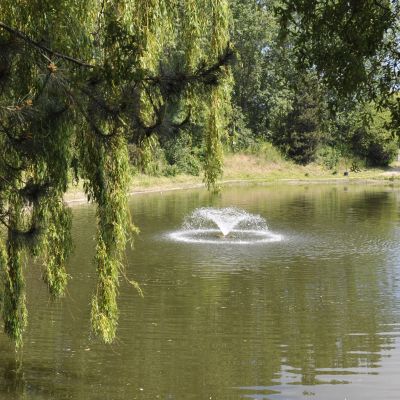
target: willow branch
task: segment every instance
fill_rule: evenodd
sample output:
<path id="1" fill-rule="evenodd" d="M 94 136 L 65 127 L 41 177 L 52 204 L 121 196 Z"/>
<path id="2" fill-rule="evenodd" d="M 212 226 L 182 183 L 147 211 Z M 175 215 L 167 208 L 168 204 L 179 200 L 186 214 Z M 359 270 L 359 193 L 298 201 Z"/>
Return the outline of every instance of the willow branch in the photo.
<path id="1" fill-rule="evenodd" d="M 49 54 L 71 62 L 80 66 L 90 68 L 94 68 L 95 66 L 86 62 L 55 51 L 34 40 L 25 34 L 20 31 L 13 28 L 7 25 L 0 21 L 0 28 L 1 28 L 14 35 L 21 39 L 28 44 L 41 50 Z"/>

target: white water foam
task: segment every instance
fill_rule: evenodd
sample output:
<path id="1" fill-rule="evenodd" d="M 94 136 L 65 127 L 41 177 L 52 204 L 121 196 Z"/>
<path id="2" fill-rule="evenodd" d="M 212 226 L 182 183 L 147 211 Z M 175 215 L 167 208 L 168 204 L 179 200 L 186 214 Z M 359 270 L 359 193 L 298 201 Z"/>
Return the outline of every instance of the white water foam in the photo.
<path id="1" fill-rule="evenodd" d="M 245 244 L 245 245 L 277 242 L 282 240 L 282 236 L 269 231 L 265 219 L 258 215 L 251 214 L 243 210 L 231 207 L 227 208 L 200 208 L 193 211 L 193 213 L 186 218 L 183 225 L 183 229 L 170 233 L 169 237 L 174 240 L 189 243 L 231 244 Z"/>
<path id="2" fill-rule="evenodd" d="M 169 234 L 169 237 L 177 241 L 189 243 L 199 243 L 222 244 L 237 244 L 246 245 L 277 242 L 282 241 L 282 236 L 268 231 L 252 230 L 234 230 L 230 232 L 236 236 L 219 236 L 220 231 L 215 229 L 199 229 L 195 230 L 182 230 L 173 232 Z"/>

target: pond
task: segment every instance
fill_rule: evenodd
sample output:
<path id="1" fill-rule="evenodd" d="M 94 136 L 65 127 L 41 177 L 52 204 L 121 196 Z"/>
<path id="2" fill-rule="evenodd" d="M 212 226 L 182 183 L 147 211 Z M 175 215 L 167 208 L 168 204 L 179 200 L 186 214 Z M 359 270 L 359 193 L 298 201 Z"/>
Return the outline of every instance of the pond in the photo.
<path id="1" fill-rule="evenodd" d="M 112 345 L 101 344 L 90 335 L 90 301 L 95 285 L 96 273 L 93 264 L 95 223 L 93 207 L 85 205 L 73 208 L 75 249 L 69 264 L 70 281 L 67 296 L 59 301 L 50 302 L 37 265 L 26 270 L 29 324 L 22 353 L 16 358 L 9 340 L 0 332 L 0 399 L 108 399 L 112 400 L 139 399 L 363 399 L 397 399 L 400 388 L 400 230 L 399 210 L 400 190 L 388 187 L 325 185 L 295 186 L 229 186 L 219 195 L 212 195 L 203 190 L 179 191 L 136 196 L 131 199 L 132 214 L 142 233 L 134 241 L 134 250 L 126 250 L 126 276 L 141 283 L 144 299 L 122 278 L 120 290 L 120 319 L 117 341 Z M 252 244 L 183 242 L 175 240 L 170 234 L 180 229 L 185 217 L 200 207 L 232 207 L 237 207 L 265 218 L 269 227 L 281 240 Z"/>

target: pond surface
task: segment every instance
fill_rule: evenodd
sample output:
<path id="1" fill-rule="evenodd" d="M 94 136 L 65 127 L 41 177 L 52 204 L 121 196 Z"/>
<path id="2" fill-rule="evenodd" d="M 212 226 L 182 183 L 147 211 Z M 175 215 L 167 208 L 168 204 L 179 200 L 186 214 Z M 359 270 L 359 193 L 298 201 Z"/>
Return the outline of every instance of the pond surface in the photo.
<path id="1" fill-rule="evenodd" d="M 27 289 L 29 325 L 19 363 L 7 338 L 0 332 L 0 399 L 114 399 L 313 399 L 331 400 L 399 399 L 400 385 L 400 231 L 399 209 L 400 193 L 397 189 L 359 186 L 280 186 L 226 188 L 221 195 L 213 196 L 202 190 L 174 192 L 137 196 L 131 199 L 132 214 L 142 233 L 136 238 L 134 251 L 127 251 L 127 276 L 140 282 L 145 295 L 143 299 L 122 279 L 119 303 L 121 313 L 117 342 L 110 346 L 99 343 L 90 335 L 90 300 L 97 274 L 93 265 L 95 221 L 93 207 L 83 206 L 74 208 L 74 235 L 76 248 L 69 267 L 71 277 L 66 298 L 54 303 L 50 302 L 38 268 L 32 265 L 27 271 Z M 235 207 L 263 216 L 272 232 L 282 235 L 282 241 L 252 245 L 182 243 L 171 239 L 170 233 L 180 228 L 185 217 L 197 207 Z"/>

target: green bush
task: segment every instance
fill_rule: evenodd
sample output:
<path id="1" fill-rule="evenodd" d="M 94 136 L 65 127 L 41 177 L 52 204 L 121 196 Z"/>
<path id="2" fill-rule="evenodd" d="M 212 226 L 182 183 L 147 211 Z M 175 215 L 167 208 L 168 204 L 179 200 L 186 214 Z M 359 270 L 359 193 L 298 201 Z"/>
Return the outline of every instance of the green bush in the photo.
<path id="1" fill-rule="evenodd" d="M 254 140 L 251 144 L 246 150 L 246 152 L 264 157 L 267 161 L 276 163 L 281 162 L 283 158 L 282 154 L 272 143 L 261 140 Z"/>
<path id="2" fill-rule="evenodd" d="M 318 153 L 318 159 L 320 164 L 331 170 L 336 170 L 338 167 L 341 157 L 341 152 L 337 149 L 333 147 L 327 146 L 322 148 L 321 148 Z"/>
<path id="3" fill-rule="evenodd" d="M 372 104 L 368 104 L 359 112 L 355 119 L 355 123 L 351 133 L 350 143 L 353 153 L 358 156 L 365 159 L 367 164 L 371 166 L 387 166 L 396 158 L 398 151 L 398 141 L 394 132 L 390 129 L 391 117 L 389 110 L 378 111 L 376 107 Z"/>
<path id="4" fill-rule="evenodd" d="M 171 177 L 175 176 L 179 174 L 179 170 L 176 165 L 171 165 L 167 164 L 163 172 L 163 175 L 167 177 Z"/>
<path id="5" fill-rule="evenodd" d="M 191 175 L 198 176 L 201 170 L 200 151 L 198 147 L 193 145 L 193 140 L 189 133 L 186 132 L 182 132 L 179 137 L 166 143 L 165 148 L 165 153 L 166 159 L 169 165 L 174 167 L 175 173 L 183 173 Z M 167 175 L 171 174 L 170 167 Z"/>
<path id="6" fill-rule="evenodd" d="M 367 158 L 371 166 L 387 166 L 396 159 L 398 151 L 398 147 L 397 143 L 391 140 L 386 141 L 378 141 L 370 143 Z"/>

